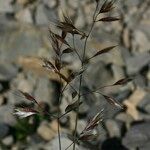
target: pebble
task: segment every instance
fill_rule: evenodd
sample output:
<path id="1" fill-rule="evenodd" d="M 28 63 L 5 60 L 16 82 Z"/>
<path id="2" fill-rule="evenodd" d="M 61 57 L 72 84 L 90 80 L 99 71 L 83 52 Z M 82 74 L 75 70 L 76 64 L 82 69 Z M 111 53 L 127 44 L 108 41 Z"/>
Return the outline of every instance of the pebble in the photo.
<path id="1" fill-rule="evenodd" d="M 111 68 L 112 68 L 114 79 L 115 81 L 116 79 L 116 81 L 125 77 L 125 73 L 123 69 L 124 68 L 118 65 L 112 64 Z"/>
<path id="2" fill-rule="evenodd" d="M 31 92 L 33 88 L 33 86 L 30 81 L 26 79 L 21 79 L 23 80 L 18 81 L 18 88 L 16 89 L 21 90 L 25 92 L 31 93 Z"/>
<path id="3" fill-rule="evenodd" d="M 0 122 L 0 139 L 2 139 L 8 135 L 10 130 L 9 126 L 7 124 Z"/>
<path id="4" fill-rule="evenodd" d="M 64 127 L 69 127 L 70 123 L 69 119 L 70 121 L 69 116 L 63 116 L 60 120 L 60 125 Z"/>
<path id="5" fill-rule="evenodd" d="M 102 62 L 100 61 L 96 61 L 98 62 L 91 63 L 87 69 L 86 70 L 86 74 L 84 75 L 84 79 L 86 82 L 87 83 L 92 87 L 92 86 L 96 87 L 100 87 L 100 85 L 103 86 L 101 85 L 106 85 L 110 83 L 112 82 L 110 81 L 114 78 L 113 77 L 111 73 L 111 71 L 108 67 L 107 71 L 105 67 L 107 66 Z M 98 80 L 99 79 L 101 80 Z"/>
<path id="6" fill-rule="evenodd" d="M 4 62 L 5 64 L 5 66 L 10 66 L 10 68 L 14 68 L 13 65 L 8 65 L 10 61 L 11 62 L 18 62 L 18 60 L 20 57 L 31 56 L 38 56 L 38 51 L 42 46 L 42 37 L 43 33 L 40 32 L 40 30 L 31 26 L 24 27 L 19 25 L 15 25 L 11 23 L 11 24 L 8 28 L 6 25 L 1 27 L 0 30 L 0 51 L 1 55 L 0 56 L 0 60 Z M 10 75 L 8 74 L 13 74 L 10 72 L 11 73 L 6 72 L 8 73 L 6 77 Z M 0 71 L 1 73 L 1 69 Z"/>
<path id="7" fill-rule="evenodd" d="M 69 0 L 68 3 L 68 5 L 72 7 L 74 9 L 78 8 L 80 1 L 79 0 L 75 0 L 71 1 Z"/>
<path id="8" fill-rule="evenodd" d="M 125 123 L 126 124 L 126 128 L 129 129 L 131 124 L 134 120 L 132 117 L 131 115 L 130 117 L 130 115 L 123 112 L 120 113 L 116 115 L 115 119 Z"/>
<path id="9" fill-rule="evenodd" d="M 35 21 L 36 19 L 36 24 L 41 26 L 44 25 L 48 25 L 49 23 L 48 19 L 44 11 L 45 7 L 44 9 L 44 5 L 41 4 L 40 6 L 39 4 L 36 10 L 36 14 Z"/>
<path id="10" fill-rule="evenodd" d="M 146 84 L 147 84 L 145 76 L 141 74 L 139 74 L 135 77 L 134 82 L 138 88 L 139 87 L 140 87 L 144 89 L 146 88 Z"/>
<path id="11" fill-rule="evenodd" d="M 54 89 L 52 84 L 51 83 L 48 78 L 46 78 L 42 77 L 44 78 L 39 78 L 36 84 L 36 89 L 34 91 L 35 98 L 36 96 L 38 100 L 39 98 L 39 101 L 46 102 L 47 104 L 51 104 L 51 102 L 53 98 L 53 89 Z"/>
<path id="12" fill-rule="evenodd" d="M 80 9 L 78 11 L 77 19 L 75 21 L 75 26 L 79 29 L 81 29 L 85 27 L 86 23 L 84 12 Z"/>
<path id="13" fill-rule="evenodd" d="M 138 52 L 136 51 L 141 52 L 146 52 L 147 51 L 148 53 L 150 45 L 149 40 L 145 33 L 139 30 L 135 30 L 133 34 L 132 44 L 133 50 L 136 54 Z"/>
<path id="14" fill-rule="evenodd" d="M 29 1 L 30 0 L 17 0 L 17 3 L 23 5 L 27 4 Z"/>
<path id="15" fill-rule="evenodd" d="M 0 0 L 0 13 L 12 13 L 13 11 L 12 5 L 11 4 L 12 0 Z"/>
<path id="16" fill-rule="evenodd" d="M 1 67 L 0 72 L 0 80 L 3 81 L 9 81 L 16 77 L 17 73 L 18 73 L 18 69 L 15 65 L 7 63 L 0 63 L 0 69 Z"/>
<path id="17" fill-rule="evenodd" d="M 19 22 L 32 24 L 33 22 L 33 20 L 31 12 L 28 8 L 24 9 L 23 9 L 20 11 L 15 15 L 16 19 L 18 19 Z"/>
<path id="18" fill-rule="evenodd" d="M 13 126 L 16 124 L 16 120 L 14 115 L 13 114 L 13 110 L 12 105 L 3 105 L 1 106 L 0 107 L 0 119 L 1 117 L 0 121 L 8 125 Z"/>
<path id="19" fill-rule="evenodd" d="M 143 146 L 138 149 L 140 150 L 149 150 L 150 146 L 150 142 L 147 143 Z"/>
<path id="20" fill-rule="evenodd" d="M 2 141 L 3 144 L 7 146 L 11 146 L 13 144 L 14 140 L 12 135 L 5 137 Z"/>
<path id="21" fill-rule="evenodd" d="M 132 93 L 131 89 L 127 88 L 128 89 L 124 89 L 120 90 L 115 94 L 114 95 L 115 98 L 120 102 L 122 102 L 129 97 Z"/>
<path id="22" fill-rule="evenodd" d="M 79 110 L 79 117 L 83 117 L 86 116 L 87 112 L 88 114 L 89 108 L 89 107 L 87 103 L 86 102 L 82 102 L 84 103 L 80 105 Z"/>
<path id="23" fill-rule="evenodd" d="M 56 7 L 56 6 L 58 2 L 58 0 L 43 0 L 43 3 L 50 8 L 52 8 Z"/>
<path id="24" fill-rule="evenodd" d="M 106 119 L 105 125 L 106 127 L 110 138 L 116 137 L 120 138 L 118 137 L 121 137 L 123 128 L 123 123 L 122 122 L 118 122 L 114 120 L 108 119 L 107 121 Z"/>
<path id="25" fill-rule="evenodd" d="M 147 113 L 150 114 L 150 94 L 147 94 L 140 102 L 138 105 L 138 108 L 142 111 Z"/>
<path id="26" fill-rule="evenodd" d="M 40 126 L 38 127 L 37 132 L 44 140 L 49 141 L 51 140 L 56 136 L 57 132 L 56 127 L 57 129 L 57 127 L 56 123 L 54 127 L 54 123 L 53 126 L 51 126 L 47 123 L 49 122 L 43 121 L 45 122 L 41 122 Z"/>
<path id="27" fill-rule="evenodd" d="M 144 67 L 148 65 L 150 61 L 150 54 L 145 52 L 146 53 L 138 53 L 135 55 L 131 57 L 127 57 L 126 60 L 127 69 L 127 73 L 130 75 L 134 74 L 139 73 L 139 70 L 140 72 L 143 68 Z"/>
<path id="28" fill-rule="evenodd" d="M 59 149 L 58 138 L 59 137 L 56 137 L 44 146 L 45 150 L 49 150 L 50 147 L 51 149 L 52 150 L 58 150 Z M 62 149 L 66 149 L 67 147 L 68 146 L 73 142 L 67 138 L 62 136 L 61 139 L 62 144 L 63 142 L 62 147 Z M 75 150 L 79 150 L 79 148 L 77 144 Z M 72 150 L 73 148 L 73 146 L 72 146 L 67 150 Z M 81 148 L 80 150 L 82 150 Z"/>
<path id="29" fill-rule="evenodd" d="M 138 123 L 131 127 L 123 139 L 123 145 L 128 148 L 130 149 L 131 148 L 136 148 L 141 147 L 148 143 L 149 143 L 150 134 L 149 129 L 150 131 L 150 122 L 146 122 L 142 123 L 139 123 L 138 125 Z"/>
<path id="30" fill-rule="evenodd" d="M 79 134 L 83 131 L 87 124 L 85 120 L 81 119 L 83 120 L 79 120 L 78 122 L 77 133 Z"/>

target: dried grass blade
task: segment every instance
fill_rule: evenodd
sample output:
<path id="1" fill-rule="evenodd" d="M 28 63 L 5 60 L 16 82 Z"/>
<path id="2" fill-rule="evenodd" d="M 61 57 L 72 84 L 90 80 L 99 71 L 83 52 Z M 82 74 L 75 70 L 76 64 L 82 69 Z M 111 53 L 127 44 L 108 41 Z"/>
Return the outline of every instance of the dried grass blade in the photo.
<path id="1" fill-rule="evenodd" d="M 103 49 L 99 51 L 90 58 L 90 59 L 102 54 L 107 53 L 116 47 L 117 46 L 110 46 L 112 47 L 108 47 Z"/>
<path id="2" fill-rule="evenodd" d="M 81 106 L 82 102 L 81 101 L 79 105 L 78 105 L 78 101 L 75 101 L 74 103 L 67 106 L 65 110 L 66 113 L 70 113 L 69 112 L 77 109 L 80 104 Z"/>
<path id="3" fill-rule="evenodd" d="M 28 93 L 27 92 L 23 92 L 19 90 L 19 91 L 26 99 L 30 101 L 35 102 L 37 103 L 36 99 Z"/>
<path id="4" fill-rule="evenodd" d="M 98 134 L 83 134 L 85 135 L 81 135 L 79 138 L 80 141 L 88 141 L 95 140 L 98 136 Z"/>
<path id="5" fill-rule="evenodd" d="M 44 62 L 43 67 L 44 67 L 50 70 L 55 71 L 56 71 L 56 68 L 54 64 L 50 61 L 46 59 L 43 59 L 43 64 Z"/>
<path id="6" fill-rule="evenodd" d="M 102 96 L 110 103 L 110 104 L 119 108 L 124 109 L 124 106 L 118 102 L 113 98 L 109 96 L 105 95 Z"/>
<path id="7" fill-rule="evenodd" d="M 120 18 L 114 17 L 105 17 L 100 19 L 97 21 L 110 22 L 116 21 L 120 20 Z"/>
<path id="8" fill-rule="evenodd" d="M 122 85 L 126 84 L 131 81 L 132 81 L 132 78 L 124 78 L 122 79 L 121 79 L 114 83 L 113 85 Z"/>

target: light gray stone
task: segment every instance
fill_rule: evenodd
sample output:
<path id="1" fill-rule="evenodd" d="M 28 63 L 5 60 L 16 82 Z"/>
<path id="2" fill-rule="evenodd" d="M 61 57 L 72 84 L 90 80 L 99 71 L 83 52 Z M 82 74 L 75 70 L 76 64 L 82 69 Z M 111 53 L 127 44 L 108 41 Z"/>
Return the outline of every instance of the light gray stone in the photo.
<path id="1" fill-rule="evenodd" d="M 150 94 L 147 94 L 140 102 L 138 105 L 138 108 L 143 111 L 150 114 Z"/>
<path id="2" fill-rule="evenodd" d="M 150 63 L 150 54 L 145 52 L 146 53 L 137 53 L 135 56 L 126 58 L 127 72 L 129 75 L 135 74 L 139 72 L 140 70 L 141 72 L 141 69 Z"/>
<path id="3" fill-rule="evenodd" d="M 37 56 L 38 54 L 39 49 L 43 46 L 42 37 L 43 37 L 43 33 L 40 32 L 40 30 L 31 26 L 23 26 L 11 24 L 12 25 L 2 25 L 0 29 L 0 60 L 8 63 L 9 62 L 17 62 L 21 55 L 22 56 Z"/>
<path id="4" fill-rule="evenodd" d="M 0 107 L 0 120 L 1 122 L 9 125 L 12 126 L 16 124 L 16 120 L 14 115 L 13 114 L 14 110 L 12 109 L 15 108 L 10 105 L 4 105 Z"/>
<path id="5" fill-rule="evenodd" d="M 125 77 L 125 75 L 124 71 L 122 67 L 118 65 L 112 64 L 112 68 L 111 66 L 113 72 L 114 80 L 116 80 L 116 81 Z"/>
<path id="6" fill-rule="evenodd" d="M 17 20 L 23 23 L 28 23 L 32 24 L 33 22 L 32 14 L 30 10 L 27 8 L 26 9 L 22 9 L 21 11 L 16 14 L 16 19 L 19 19 Z"/>
<path id="7" fill-rule="evenodd" d="M 104 63 L 100 61 L 96 61 L 98 62 L 91 63 L 84 74 L 84 78 L 86 82 L 86 84 L 87 82 L 89 86 L 90 84 L 90 87 L 94 86 L 96 88 L 101 86 L 106 85 L 112 82 L 110 81 L 113 80 L 113 75 L 112 77 L 111 70 L 108 68 L 107 70 L 106 67 L 105 63 Z"/>
<path id="8" fill-rule="evenodd" d="M 44 5 L 38 5 L 38 6 L 36 10 L 36 14 L 35 18 L 37 26 L 38 25 L 48 25 L 49 23 L 48 19 L 44 11 L 45 8 Z"/>
<path id="9" fill-rule="evenodd" d="M 58 150 L 59 149 L 58 138 L 57 136 L 56 138 L 55 138 L 48 143 L 46 144 L 44 148 L 46 149 L 44 150 L 49 150 L 51 147 L 51 150 Z M 62 136 L 61 139 L 62 144 L 63 142 L 62 147 L 62 149 L 68 148 L 66 147 L 68 146 L 73 142 L 67 138 Z M 76 150 L 80 149 L 79 148 L 77 144 L 76 146 Z M 72 150 L 73 146 L 72 146 L 67 150 Z"/>
<path id="10" fill-rule="evenodd" d="M 82 9 L 80 9 L 78 10 L 77 19 L 75 21 L 75 26 L 80 29 L 85 27 L 86 22 L 85 17 L 85 15 Z"/>
<path id="11" fill-rule="evenodd" d="M 75 9 L 78 8 L 78 7 L 80 3 L 80 1 L 79 0 L 75 0 L 71 1 L 69 0 L 68 3 L 68 5 Z"/>
<path id="12" fill-rule="evenodd" d="M 121 129 L 122 130 L 123 123 L 115 121 L 116 120 L 108 119 L 107 121 L 106 119 L 105 125 L 106 127 L 110 138 L 116 137 L 120 138 L 118 137 L 121 137 L 122 133 Z"/>
<path id="13" fill-rule="evenodd" d="M 7 63 L 0 63 L 0 80 L 5 81 L 10 81 L 11 80 L 17 75 L 18 69 L 15 65 Z"/>
<path id="14" fill-rule="evenodd" d="M 143 146 L 138 149 L 140 150 L 149 150 L 150 148 L 150 142 L 147 143 Z"/>
<path id="15" fill-rule="evenodd" d="M 59 0 L 43 0 L 43 3 L 49 7 L 49 8 L 53 8 L 57 5 L 58 1 Z"/>
<path id="16" fill-rule="evenodd" d="M 50 98 L 51 92 L 48 90 L 51 89 L 49 79 L 47 78 L 39 78 L 39 80 L 37 82 L 36 88 L 34 93 L 35 97 L 37 97 L 40 101 L 41 99 L 43 103 L 44 102 L 50 103 Z"/>
<path id="17" fill-rule="evenodd" d="M 3 13 L 7 13 L 5 12 L 9 13 L 12 13 L 13 11 L 13 9 L 11 4 L 12 0 L 0 0 L 0 12 Z"/>
<path id="18" fill-rule="evenodd" d="M 48 122 L 45 121 L 44 123 L 44 121 L 42 122 L 41 123 L 37 130 L 38 135 L 45 140 L 48 141 L 52 140 L 55 136 L 56 135 L 56 131 L 53 130 L 48 123 Z"/>
<path id="19" fill-rule="evenodd" d="M 150 43 L 148 38 L 146 34 L 140 30 L 135 30 L 133 34 L 132 43 L 132 47 L 134 52 L 136 53 L 137 51 L 142 52 L 146 52 L 147 50 L 147 53 L 150 49 Z"/>
<path id="20" fill-rule="evenodd" d="M 3 144 L 7 146 L 11 146 L 13 144 L 14 140 L 12 135 L 5 137 L 2 141 Z"/>
<path id="21" fill-rule="evenodd" d="M 146 122 L 144 123 L 140 123 L 136 125 L 132 126 L 126 134 L 124 138 L 123 139 L 123 145 L 129 148 L 136 148 L 144 146 L 145 144 L 149 142 L 150 134 L 149 129 L 150 131 L 150 122 Z"/>

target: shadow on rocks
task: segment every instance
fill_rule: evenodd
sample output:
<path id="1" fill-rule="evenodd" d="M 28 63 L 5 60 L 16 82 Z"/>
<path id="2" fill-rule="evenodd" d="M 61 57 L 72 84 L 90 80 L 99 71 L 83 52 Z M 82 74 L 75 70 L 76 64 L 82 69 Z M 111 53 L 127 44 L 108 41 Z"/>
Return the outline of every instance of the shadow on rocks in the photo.
<path id="1" fill-rule="evenodd" d="M 114 138 L 107 139 L 107 140 L 103 142 L 101 149 L 102 150 L 129 150 L 126 148 L 121 144 L 121 140 L 118 138 L 114 137 Z"/>

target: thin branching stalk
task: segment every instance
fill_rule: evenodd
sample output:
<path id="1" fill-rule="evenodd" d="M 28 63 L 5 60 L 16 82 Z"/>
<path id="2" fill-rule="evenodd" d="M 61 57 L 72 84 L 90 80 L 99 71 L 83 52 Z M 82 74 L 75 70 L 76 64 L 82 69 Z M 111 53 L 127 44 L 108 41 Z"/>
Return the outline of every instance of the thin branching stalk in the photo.
<path id="1" fill-rule="evenodd" d="M 57 129 L 58 127 L 58 133 L 59 145 L 59 150 L 61 150 L 61 140 L 60 131 L 60 127 L 59 123 L 60 125 L 59 116 L 59 112 L 58 114 L 58 118 L 57 119 L 58 125 Z"/>
<path id="2" fill-rule="evenodd" d="M 64 150 L 67 150 L 72 146 L 74 142 L 73 142 Z"/>
<path id="3" fill-rule="evenodd" d="M 79 92 L 78 99 L 78 104 L 76 118 L 75 122 L 74 137 L 73 150 L 75 150 L 76 143 L 75 140 L 76 142 L 77 128 L 78 122 L 79 108 L 80 104 L 81 92 L 82 82 L 83 74 L 80 75 L 79 87 L 79 91 L 78 94 Z M 83 52 L 82 61 L 82 69 L 84 67 L 84 63 L 85 55 L 87 44 L 88 39 L 94 27 L 95 23 L 95 21 L 97 17 L 96 13 L 98 8 L 98 4 L 97 2 L 96 8 L 93 15 L 93 21 L 90 29 L 88 35 L 87 35 L 85 40 Z"/>
<path id="4" fill-rule="evenodd" d="M 60 117 L 60 109 L 59 111 L 60 107 L 60 103 L 62 92 L 61 92 L 59 96 L 59 100 L 58 104 L 59 102 L 58 107 L 57 121 L 58 126 L 57 127 L 58 136 L 59 144 L 59 150 L 61 150 L 61 141 L 60 128 L 60 122 L 59 117 L 60 119 L 59 115 Z M 60 79 L 61 81 L 61 76 Z M 61 82 L 60 81 L 60 83 L 61 83 Z"/>
<path id="5" fill-rule="evenodd" d="M 73 44 L 74 50 L 78 57 L 81 62 L 82 62 L 82 60 L 78 52 L 75 47 L 75 35 L 71 35 L 73 36 Z"/>

